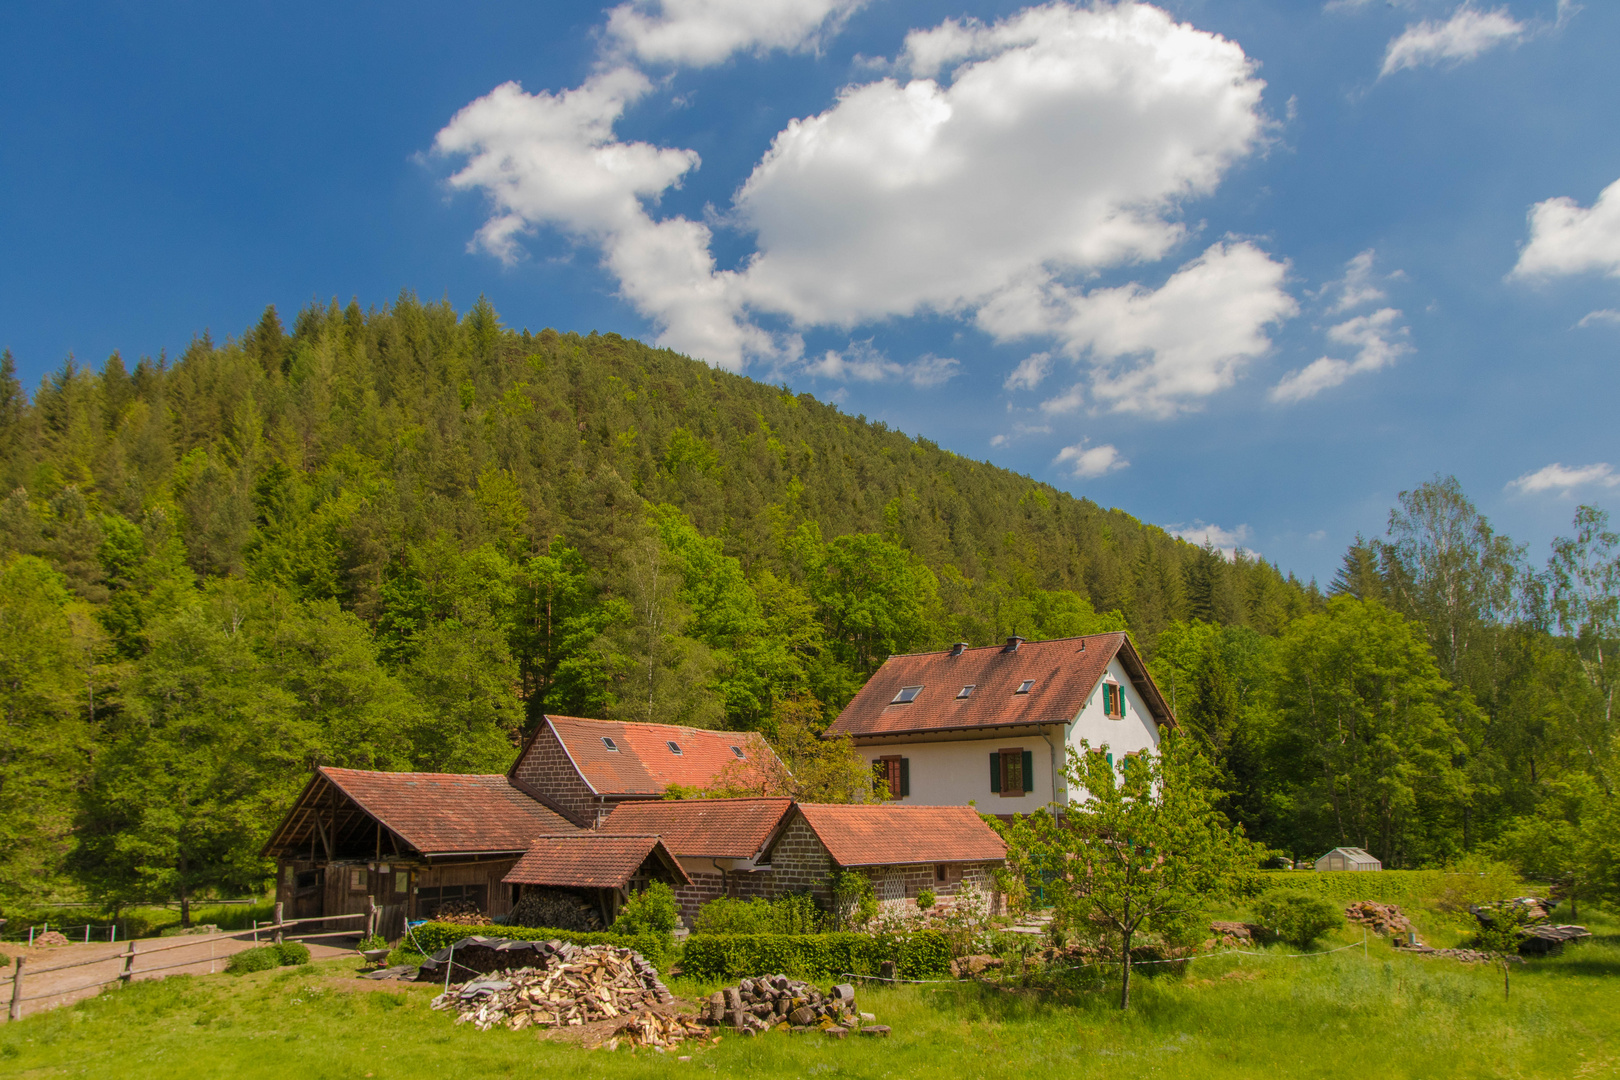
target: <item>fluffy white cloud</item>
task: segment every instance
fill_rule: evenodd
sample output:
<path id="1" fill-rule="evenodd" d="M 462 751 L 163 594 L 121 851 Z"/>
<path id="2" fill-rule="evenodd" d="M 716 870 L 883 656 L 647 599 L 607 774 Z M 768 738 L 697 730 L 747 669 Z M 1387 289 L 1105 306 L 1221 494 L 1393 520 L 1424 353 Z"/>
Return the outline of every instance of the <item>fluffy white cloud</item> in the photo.
<path id="1" fill-rule="evenodd" d="M 1594 486 L 1611 487 L 1620 486 L 1620 475 L 1616 475 L 1608 463 L 1600 463 L 1577 467 L 1569 467 L 1555 463 L 1526 474 L 1508 483 L 1506 487 L 1524 494 L 1534 494 L 1552 491 L 1567 492 L 1578 487 Z"/>
<path id="2" fill-rule="evenodd" d="M 1386 76 L 1402 69 L 1468 61 L 1499 45 L 1519 42 L 1530 33 L 1530 27 L 1514 19 L 1505 7 L 1491 11 L 1480 11 L 1465 3 L 1444 22 L 1428 20 L 1408 26 L 1404 32 L 1389 43 L 1380 74 Z"/>
<path id="3" fill-rule="evenodd" d="M 1113 445 L 1106 444 L 1090 448 L 1083 442 L 1063 448 L 1054 460 L 1054 465 L 1066 465 L 1075 478 L 1095 478 L 1128 467 L 1129 463 Z"/>
<path id="4" fill-rule="evenodd" d="M 1360 253 L 1350 260 L 1343 278 L 1324 287 L 1323 295 L 1333 298 L 1327 310 L 1329 314 L 1338 314 L 1369 303 L 1380 301 L 1386 298 L 1386 292 L 1377 284 L 1373 270 L 1376 251 L 1369 249 Z"/>
<path id="5" fill-rule="evenodd" d="M 1118 411 L 1165 417 L 1233 384 L 1245 362 L 1270 350 L 1266 327 L 1293 316 L 1298 305 L 1283 287 L 1287 268 L 1248 242 L 1220 242 L 1176 271 L 1161 287 L 1151 290 L 1135 284 L 1086 292 L 1066 287 L 1049 278 L 1029 281 L 1006 291 L 978 312 L 980 326 L 1000 338 L 1034 334 L 1056 336 L 1070 355 L 1087 357 L 1091 363 L 1090 396 L 1098 405 Z M 1066 411 L 1081 406 L 1085 394 L 1077 387 L 1043 405 L 1049 411 Z"/>
<path id="6" fill-rule="evenodd" d="M 1030 390 L 1037 388 L 1050 372 L 1053 358 L 1050 352 L 1038 352 L 1025 358 L 1004 381 L 1004 389 L 1011 390 L 1025 389 Z"/>
<path id="7" fill-rule="evenodd" d="M 1192 526 L 1167 526 L 1167 531 L 1172 535 L 1199 546 L 1211 546 L 1221 553 L 1229 562 L 1233 559 L 1238 549 L 1248 550 L 1247 543 L 1251 535 L 1251 529 L 1246 525 L 1239 525 L 1234 529 L 1228 530 L 1217 525 L 1196 521 Z"/>
<path id="8" fill-rule="evenodd" d="M 695 152 L 616 140 L 612 123 L 650 84 L 631 68 L 611 68 L 572 92 L 528 95 L 512 83 L 465 108 L 438 136 L 437 149 L 469 158 L 451 185 L 487 192 L 493 211 L 476 242 L 505 259 L 517 257 L 519 237 L 544 224 L 599 246 L 626 299 L 659 325 L 660 343 L 738 370 L 752 357 L 795 358 L 798 331 L 935 312 L 973 318 L 996 336 L 1054 335 L 1068 355 L 1092 358 L 1094 397 L 1110 408 L 1164 416 L 1232 383 L 1243 361 L 1269 347 L 1265 327 L 1294 313 L 1293 301 L 1281 287 L 1287 269 L 1247 242 L 1218 243 L 1155 289 L 1134 285 L 1083 292 L 1075 283 L 1104 269 L 1163 258 L 1185 237 L 1180 204 L 1214 189 L 1228 169 L 1260 147 L 1269 129 L 1253 64 L 1237 44 L 1139 2 L 1078 8 L 1060 0 L 991 25 L 953 21 L 909 35 L 900 63 L 919 77 L 849 86 L 829 110 L 788 124 L 752 172 L 723 221 L 754 234 L 756 250 L 739 271 L 716 270 L 708 225 L 678 217 L 655 220 L 648 207 L 699 162 Z M 786 44 L 854 9 L 853 0 L 769 0 L 778 18 L 756 20 L 745 0 L 664 0 L 663 5 L 623 4 L 610 14 L 608 35 L 634 56 L 701 63 L 730 50 Z M 756 320 L 784 316 L 790 330 L 773 337 Z M 771 38 L 765 25 L 800 28 Z"/>
<path id="9" fill-rule="evenodd" d="M 765 52 L 774 49 L 797 50 L 812 47 L 862 5 L 866 0 L 633 0 L 609 10 L 606 34 L 612 43 L 643 62 L 704 66 L 717 63 L 739 51 Z"/>
<path id="10" fill-rule="evenodd" d="M 1603 190 L 1592 207 L 1584 209 L 1569 197 L 1557 197 L 1535 204 L 1529 212 L 1530 237 L 1511 274 L 1521 278 L 1563 276 L 1595 271 L 1620 278 L 1620 181 L 1616 181 Z"/>
<path id="11" fill-rule="evenodd" d="M 919 388 L 938 386 L 958 374 L 961 365 L 955 359 L 926 355 L 908 364 L 898 363 L 873 347 L 870 340 L 852 343 L 845 351 L 828 350 L 819 358 L 797 365 L 798 369 L 813 376 L 844 382 L 907 382 Z"/>
<path id="12" fill-rule="evenodd" d="M 1580 319 L 1576 325 L 1578 329 L 1603 324 L 1620 325 L 1620 310 L 1608 309 L 1599 309 L 1588 313 Z"/>
<path id="13" fill-rule="evenodd" d="M 1379 370 L 1392 364 L 1401 356 L 1411 351 L 1411 346 L 1403 340 L 1410 331 L 1400 323 L 1402 312 L 1392 308 L 1384 308 L 1367 315 L 1354 317 L 1330 328 L 1327 335 L 1331 341 L 1358 349 L 1355 359 L 1349 361 L 1323 356 L 1304 368 L 1285 375 L 1270 393 L 1271 400 L 1282 403 L 1292 403 L 1312 397 L 1321 392 L 1341 384 L 1353 375 Z"/>

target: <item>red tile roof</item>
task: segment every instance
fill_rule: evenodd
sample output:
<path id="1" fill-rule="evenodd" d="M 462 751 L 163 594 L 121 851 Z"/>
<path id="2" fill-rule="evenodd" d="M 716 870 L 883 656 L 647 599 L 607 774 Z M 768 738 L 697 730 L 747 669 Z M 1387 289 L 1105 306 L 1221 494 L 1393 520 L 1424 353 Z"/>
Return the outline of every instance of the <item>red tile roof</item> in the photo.
<path id="1" fill-rule="evenodd" d="M 618 804 L 600 826 L 600 832 L 659 835 L 674 854 L 687 857 L 749 859 L 758 854 L 794 803 L 789 798 L 741 798 L 737 799 L 636 801 Z"/>
<path id="2" fill-rule="evenodd" d="M 511 786 L 505 775 L 483 775 L 379 772 L 323 767 L 316 770 L 354 803 L 423 854 L 526 851 L 537 835 L 578 831 L 572 824 Z"/>
<path id="3" fill-rule="evenodd" d="M 547 715 L 545 719 L 564 746 L 583 779 L 599 795 L 662 795 L 671 784 L 697 788 L 709 786 L 729 767 L 735 773 L 764 780 L 756 763 L 774 758 L 774 752 L 758 733 L 718 731 L 649 723 L 626 723 Z M 610 738 L 618 749 L 608 750 L 602 738 Z M 667 744 L 673 740 L 682 750 L 676 755 Z M 742 750 L 741 759 L 732 749 Z"/>
<path id="4" fill-rule="evenodd" d="M 1014 652 L 1001 645 L 980 648 L 889 657 L 828 729 L 828 735 L 864 736 L 1029 725 L 1049 725 L 1072 721 L 1106 672 L 1110 661 L 1118 657 L 1159 722 L 1174 725 L 1174 718 L 1125 633 L 1121 632 L 1021 644 Z M 912 686 L 923 687 L 911 703 L 892 704 L 900 689 Z M 1015 693 L 1024 680 L 1034 681 L 1028 693 Z M 964 685 L 975 686 L 969 698 L 957 698 Z"/>
<path id="5" fill-rule="evenodd" d="M 648 858 L 656 856 L 681 884 L 690 885 L 690 881 L 672 854 L 657 836 L 606 835 L 577 833 L 536 838 L 527 852 L 502 880 L 506 883 L 572 888 L 624 888 Z"/>
<path id="6" fill-rule="evenodd" d="M 989 827 L 972 807 L 877 804 L 841 805 L 799 804 L 797 808 L 835 861 L 842 867 L 931 863 L 996 861 L 1005 858 L 1006 846 L 997 833 Z"/>

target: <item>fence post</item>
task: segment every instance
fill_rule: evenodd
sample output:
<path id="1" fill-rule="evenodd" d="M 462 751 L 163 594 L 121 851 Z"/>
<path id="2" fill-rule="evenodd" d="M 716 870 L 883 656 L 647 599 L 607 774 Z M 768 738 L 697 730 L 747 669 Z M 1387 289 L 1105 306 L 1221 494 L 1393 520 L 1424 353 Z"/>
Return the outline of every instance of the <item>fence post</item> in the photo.
<path id="1" fill-rule="evenodd" d="M 90 932 L 91 928 L 88 922 L 85 927 L 84 943 L 88 944 L 90 940 Z"/>
<path id="2" fill-rule="evenodd" d="M 121 981 L 127 983 L 131 979 L 136 951 L 136 943 L 135 939 L 129 939 L 127 944 L 123 970 L 119 977 Z"/>
<path id="3" fill-rule="evenodd" d="M 283 916 L 283 902 L 277 902 L 274 907 L 274 918 L 276 926 L 274 940 L 276 944 L 283 944 L 283 932 L 282 928 Z"/>
<path id="4" fill-rule="evenodd" d="M 364 936 L 368 938 L 373 936 L 376 932 L 378 916 L 378 911 L 377 906 L 373 897 L 367 896 L 368 906 L 366 924 L 366 932 Z"/>
<path id="5" fill-rule="evenodd" d="M 25 958 L 20 956 L 16 958 L 14 970 L 13 986 L 8 1016 L 9 1021 L 18 1021 L 21 1017 L 22 992 Z"/>

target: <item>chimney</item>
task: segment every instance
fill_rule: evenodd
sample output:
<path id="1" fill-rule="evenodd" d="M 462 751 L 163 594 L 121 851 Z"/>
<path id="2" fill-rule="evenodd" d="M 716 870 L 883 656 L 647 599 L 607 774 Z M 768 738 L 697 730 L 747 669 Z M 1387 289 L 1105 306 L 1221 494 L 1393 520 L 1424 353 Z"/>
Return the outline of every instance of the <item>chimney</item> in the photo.
<path id="1" fill-rule="evenodd" d="M 950 655 L 954 657 L 962 654 L 967 647 L 967 643 L 959 641 L 953 645 L 950 651 Z"/>
<path id="2" fill-rule="evenodd" d="M 1006 640 L 1006 644 L 1003 651 L 1009 653 L 1016 652 L 1025 639 L 1016 635 L 1011 635 Z"/>

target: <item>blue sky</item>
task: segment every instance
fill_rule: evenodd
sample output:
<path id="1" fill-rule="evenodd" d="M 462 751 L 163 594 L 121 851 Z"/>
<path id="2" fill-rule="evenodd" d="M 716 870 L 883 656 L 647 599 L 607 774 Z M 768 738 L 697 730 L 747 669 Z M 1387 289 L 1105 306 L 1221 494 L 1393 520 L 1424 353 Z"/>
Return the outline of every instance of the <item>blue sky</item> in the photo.
<path id="1" fill-rule="evenodd" d="M 386 304 L 403 288 L 464 307 L 486 293 L 509 325 L 637 335 L 800 390 L 1169 527 L 1256 550 L 1289 570 L 1326 580 L 1355 532 L 1378 533 L 1399 490 L 1453 472 L 1490 518 L 1540 558 L 1581 501 L 1620 509 L 1620 453 L 1612 422 L 1620 388 L 1620 213 L 1620 111 L 1620 5 L 1436 0 L 1050 5 L 833 0 L 640 0 L 613 4 L 192 4 L 10 5 L 0 16 L 9 59 L 0 80 L 0 338 L 31 385 L 71 354 L 83 363 L 181 350 L 194 333 L 239 334 L 272 301 L 287 315 L 312 299 Z"/>

